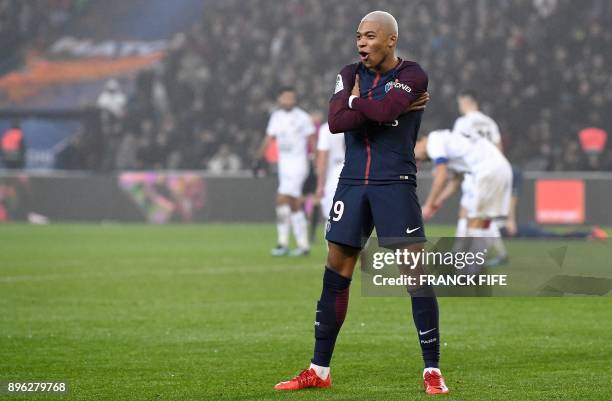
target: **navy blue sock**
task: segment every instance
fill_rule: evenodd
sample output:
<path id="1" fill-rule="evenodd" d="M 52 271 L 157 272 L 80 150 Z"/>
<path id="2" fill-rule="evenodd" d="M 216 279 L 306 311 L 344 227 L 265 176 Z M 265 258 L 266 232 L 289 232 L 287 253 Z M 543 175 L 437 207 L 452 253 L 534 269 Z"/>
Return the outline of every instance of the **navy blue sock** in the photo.
<path id="1" fill-rule="evenodd" d="M 329 367 L 337 336 L 344 321 L 347 312 L 349 293 L 349 288 L 351 280 L 326 267 L 323 278 L 323 287 L 320 299 L 317 304 L 317 309 L 315 321 L 315 341 L 314 354 L 312 362 L 318 366 Z"/>
<path id="2" fill-rule="evenodd" d="M 440 336 L 439 334 L 439 313 L 437 300 L 434 292 L 431 287 L 425 287 L 410 292 L 412 304 L 412 312 L 422 352 L 425 368 L 439 368 L 439 363 Z"/>

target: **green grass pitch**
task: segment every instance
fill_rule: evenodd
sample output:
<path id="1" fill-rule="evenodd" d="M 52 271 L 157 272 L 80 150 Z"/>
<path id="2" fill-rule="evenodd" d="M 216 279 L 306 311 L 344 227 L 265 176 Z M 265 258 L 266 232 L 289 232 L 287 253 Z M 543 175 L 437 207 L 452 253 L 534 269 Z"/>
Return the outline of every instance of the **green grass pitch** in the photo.
<path id="1" fill-rule="evenodd" d="M 7 225 L 0 227 L 0 381 L 68 380 L 70 387 L 69 400 L 426 400 L 421 381 L 422 364 L 408 298 L 365 298 L 360 295 L 358 277 L 354 281 L 348 315 L 336 347 L 332 373 L 334 385 L 331 389 L 276 394 L 271 387 L 307 366 L 312 351 L 314 309 L 320 290 L 325 248 L 320 239 L 307 259 L 271 258 L 268 250 L 274 245 L 275 231 L 273 225 L 204 225 L 182 226 L 110 225 L 61 225 L 41 226 Z M 451 392 L 447 400 L 612 400 L 612 298 L 569 297 L 565 298 L 440 298 L 442 368 Z M 51 395 L 5 396 L 0 399 L 62 399 Z M 430 235 L 444 235 L 444 230 L 429 229 Z"/>

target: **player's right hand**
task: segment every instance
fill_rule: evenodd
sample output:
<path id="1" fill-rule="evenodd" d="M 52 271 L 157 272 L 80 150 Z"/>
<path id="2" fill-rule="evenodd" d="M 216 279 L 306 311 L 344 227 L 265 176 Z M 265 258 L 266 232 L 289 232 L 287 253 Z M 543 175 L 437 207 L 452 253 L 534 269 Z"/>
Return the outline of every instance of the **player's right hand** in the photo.
<path id="1" fill-rule="evenodd" d="M 266 167 L 265 162 L 263 159 L 259 158 L 254 161 L 252 165 L 252 171 L 254 176 L 257 177 L 262 177 L 266 175 Z"/>
<path id="2" fill-rule="evenodd" d="M 355 76 L 355 82 L 350 95 L 359 97 L 360 95 L 360 91 L 359 76 L 357 73 Z"/>
<path id="3" fill-rule="evenodd" d="M 429 92 L 425 92 L 421 95 L 413 102 L 407 107 L 406 112 L 418 111 L 426 109 L 426 105 L 430 99 Z"/>

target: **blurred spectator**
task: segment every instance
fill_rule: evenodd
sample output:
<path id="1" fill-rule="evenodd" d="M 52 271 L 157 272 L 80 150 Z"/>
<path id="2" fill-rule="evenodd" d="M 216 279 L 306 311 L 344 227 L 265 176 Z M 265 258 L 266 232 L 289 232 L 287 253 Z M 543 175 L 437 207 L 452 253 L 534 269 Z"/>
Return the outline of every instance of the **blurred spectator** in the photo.
<path id="1" fill-rule="evenodd" d="M 114 118 L 120 118 L 124 117 L 127 98 L 121 89 L 118 82 L 114 79 L 112 79 L 106 82 L 104 89 L 97 99 L 97 106 L 102 110 L 110 113 Z"/>
<path id="2" fill-rule="evenodd" d="M 436 0 L 407 4 L 400 0 L 390 0 L 376 5 L 393 13 L 400 24 L 400 55 L 420 62 L 429 74 L 432 99 L 423 122 L 423 131 L 450 126 L 456 117 L 454 102 L 457 92 L 465 87 L 473 88 L 481 94 L 484 110 L 499 121 L 505 146 L 510 157 L 515 163 L 547 169 L 611 168 L 606 162 L 595 163 L 581 153 L 576 134 L 582 127 L 597 124 L 606 128 L 612 126 L 612 113 L 605 112 L 612 107 L 612 79 L 605 69 L 612 61 L 612 31 L 603 27 L 612 25 L 612 4 L 602 0 L 575 2 L 568 0 L 521 0 L 499 3 L 465 0 Z M 370 3 L 326 2 L 318 0 L 290 1 L 272 4 L 264 0 L 210 2 L 201 21 L 173 39 L 171 48 L 160 68 L 158 84 L 167 99 L 169 112 L 175 121 L 181 140 L 170 140 L 170 148 L 178 152 L 181 168 L 203 168 L 211 154 L 225 144 L 247 165 L 263 133 L 266 119 L 273 104 L 275 88 L 285 85 L 295 85 L 308 111 L 326 110 L 336 74 L 343 65 L 356 60 L 352 34 L 360 18 L 372 9 Z M 161 107 L 151 107 L 150 118 L 161 112 Z M 609 146 L 598 159 L 609 160 Z"/>
<path id="3" fill-rule="evenodd" d="M 88 150 L 84 147 L 83 132 L 78 132 L 77 134 L 73 135 L 69 144 L 57 157 L 59 168 L 70 170 L 77 169 L 85 169 L 88 165 L 85 155 Z"/>
<path id="4" fill-rule="evenodd" d="M 82 12 L 93 0 L 0 0 L 0 49 L 2 49 L 2 56 L 0 60 L 0 74 L 18 66 L 20 55 L 26 43 L 37 44 L 48 43 L 52 38 L 51 33 L 56 31 Z"/>
<path id="5" fill-rule="evenodd" d="M 3 133 L 1 140 L 2 159 L 5 166 L 10 169 L 22 169 L 25 165 L 25 158 L 26 146 L 23 132 L 18 121 L 13 121 L 10 128 Z"/>
<path id="6" fill-rule="evenodd" d="M 605 160 L 606 155 L 602 154 L 607 143 L 608 133 L 602 129 L 594 127 L 589 127 L 584 129 L 578 134 L 580 142 L 580 144 L 585 155 L 585 162 L 582 168 L 586 170 L 597 171 L 605 169 L 608 162 L 612 160 Z M 607 157 L 610 153 L 609 151 Z"/>
<path id="7" fill-rule="evenodd" d="M 223 144 L 219 149 L 219 150 L 211 159 L 208 164 L 208 169 L 212 172 L 216 173 L 231 172 L 238 172 L 241 168 L 241 162 L 239 156 L 231 152 L 229 145 Z"/>
<path id="8" fill-rule="evenodd" d="M 138 168 L 137 161 L 137 149 L 138 144 L 136 136 L 132 132 L 128 132 L 122 138 L 118 148 L 116 157 L 115 162 L 115 170 L 127 170 L 134 169 Z"/>

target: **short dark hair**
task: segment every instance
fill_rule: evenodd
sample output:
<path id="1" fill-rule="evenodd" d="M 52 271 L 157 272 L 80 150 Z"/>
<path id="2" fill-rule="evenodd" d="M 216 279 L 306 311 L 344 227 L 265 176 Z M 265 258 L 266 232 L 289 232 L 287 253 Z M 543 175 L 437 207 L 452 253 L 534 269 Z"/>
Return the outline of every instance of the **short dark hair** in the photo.
<path id="1" fill-rule="evenodd" d="M 478 96 L 475 91 L 474 91 L 470 89 L 463 89 L 465 90 L 461 90 L 458 95 L 460 97 L 467 97 L 474 101 L 474 102 L 478 103 Z"/>
<path id="2" fill-rule="evenodd" d="M 279 95 L 285 92 L 291 92 L 295 93 L 296 91 L 295 87 L 291 86 L 282 86 L 278 91 L 277 95 L 278 94 Z"/>

